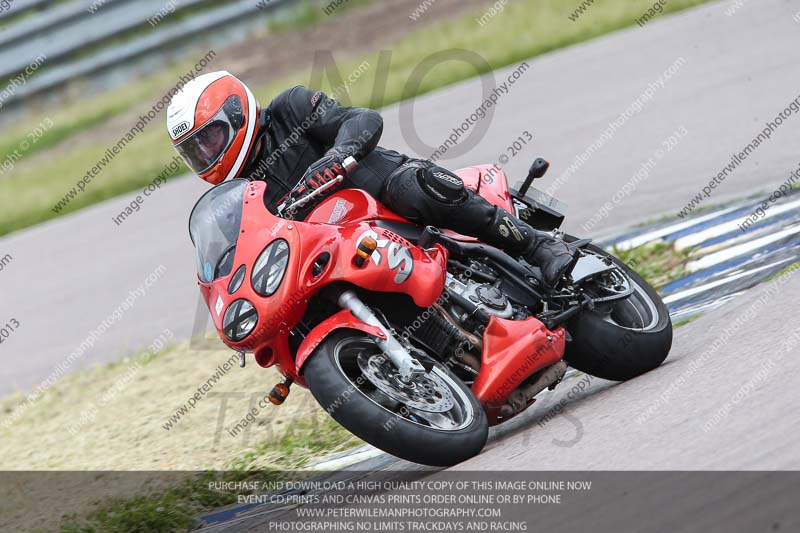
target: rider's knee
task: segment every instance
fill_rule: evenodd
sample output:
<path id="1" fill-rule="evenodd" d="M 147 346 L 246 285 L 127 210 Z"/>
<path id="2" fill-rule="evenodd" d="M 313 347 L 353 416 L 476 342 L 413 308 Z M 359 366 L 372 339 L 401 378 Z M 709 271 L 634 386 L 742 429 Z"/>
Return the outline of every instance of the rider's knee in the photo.
<path id="1" fill-rule="evenodd" d="M 403 166 L 390 177 L 386 185 L 383 199 L 386 204 L 400 214 L 414 220 L 422 220 L 430 224 L 454 215 L 456 209 L 468 199 L 469 193 L 460 177 L 441 167 L 428 163 L 416 162 Z"/>

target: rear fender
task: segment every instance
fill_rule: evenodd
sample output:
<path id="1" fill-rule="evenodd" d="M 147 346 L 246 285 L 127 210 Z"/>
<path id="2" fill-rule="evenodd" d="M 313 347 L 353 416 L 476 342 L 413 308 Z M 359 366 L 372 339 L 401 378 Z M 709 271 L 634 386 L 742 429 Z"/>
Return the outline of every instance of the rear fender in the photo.
<path id="1" fill-rule="evenodd" d="M 463 181 L 465 187 L 483 198 L 489 203 L 514 214 L 514 207 L 508 187 L 507 177 L 503 169 L 498 166 L 486 165 L 461 168 L 455 172 Z M 476 238 L 462 235 L 450 230 L 445 229 L 443 233 L 452 238 L 465 242 L 479 242 Z"/>
<path id="2" fill-rule="evenodd" d="M 455 172 L 463 181 L 466 187 L 474 191 L 490 203 L 508 211 L 513 212 L 512 198 L 508 186 L 508 179 L 503 169 L 499 166 L 485 165 L 481 165 L 460 169 Z"/>
<path id="3" fill-rule="evenodd" d="M 339 329 L 353 329 L 361 331 L 375 337 L 381 338 L 385 338 L 385 335 L 380 328 L 370 325 L 358 319 L 348 310 L 343 310 L 328 318 L 312 329 L 303 341 L 298 349 L 296 359 L 296 367 L 298 375 L 302 373 L 302 368 L 310 356 L 325 339 L 333 332 Z"/>

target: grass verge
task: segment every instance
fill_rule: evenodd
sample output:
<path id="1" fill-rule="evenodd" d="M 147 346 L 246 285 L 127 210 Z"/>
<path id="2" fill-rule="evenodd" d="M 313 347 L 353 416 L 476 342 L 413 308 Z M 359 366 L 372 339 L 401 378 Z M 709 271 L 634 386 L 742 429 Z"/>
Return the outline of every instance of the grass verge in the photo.
<path id="1" fill-rule="evenodd" d="M 100 531 L 157 532 L 190 531 L 196 527 L 195 518 L 200 514 L 237 502 L 239 494 L 252 494 L 252 490 L 238 490 L 234 492 L 214 490 L 210 484 L 214 481 L 235 482 L 256 482 L 260 484 L 281 481 L 295 481 L 313 475 L 297 471 L 308 465 L 309 459 L 335 450 L 353 446 L 359 442 L 331 419 L 326 419 L 321 423 L 305 420 L 293 421 L 292 431 L 273 442 L 266 442 L 233 463 L 229 470 L 218 472 L 203 472 L 189 478 L 176 486 L 146 491 L 131 497 L 110 499 L 99 504 L 98 508 L 83 516 L 73 513 L 64 517 L 60 525 L 60 530 L 69 533 L 91 533 Z M 248 466 L 260 456 L 280 452 L 282 456 L 271 469 L 251 470 Z"/>
<path id="2" fill-rule="evenodd" d="M 197 352 L 183 343 L 155 356 L 144 354 L 112 364 L 78 370 L 63 377 L 6 428 L 0 425 L 0 471 L 18 471 L 20 479 L 14 478 L 17 488 L 0 501 L 0 523 L 16 531 L 26 527 L 56 529 L 65 515 L 73 515 L 62 524 L 72 531 L 159 531 L 183 524 L 200 511 L 229 503 L 205 490 L 207 471 L 220 471 L 232 478 L 247 476 L 256 471 L 269 476 L 291 475 L 316 458 L 356 446 L 361 442 L 331 420 L 305 389 L 295 386 L 285 405 L 260 409 L 247 429 L 233 436 L 230 431 L 281 378 L 276 371 L 252 364 L 241 370 L 236 365 L 215 382 L 212 388 L 167 431 L 165 425 L 233 354 L 226 349 Z M 25 400 L 20 394 L 0 400 L 0 422 L 4 422 Z M 139 472 L 164 472 L 164 482 L 156 483 L 153 475 L 133 475 Z M 24 477 L 25 471 L 47 471 L 46 479 Z M 122 526 L 143 523 L 139 529 Z M 75 473 L 88 472 L 85 479 Z"/>
<path id="3" fill-rule="evenodd" d="M 615 247 L 610 252 L 623 261 L 640 274 L 651 286 L 658 289 L 669 283 L 686 275 L 685 266 L 689 257 L 689 250 L 679 251 L 675 250 L 671 243 L 663 242 L 654 242 L 628 250 L 621 250 Z"/>
<path id="4" fill-rule="evenodd" d="M 485 12 L 476 12 L 414 31 L 394 44 L 383 95 L 373 93 L 380 52 L 340 62 L 339 69 L 345 77 L 366 60 L 373 68 L 349 87 L 350 103 L 377 107 L 417 96 L 488 71 L 509 65 L 549 51 L 580 42 L 632 25 L 652 4 L 652 0 L 608 0 L 595 6 L 590 15 L 573 22 L 568 18 L 575 6 L 562 0 L 528 0 L 510 4 L 482 27 L 476 22 Z M 83 142 L 58 151 L 60 144 L 79 131 L 100 126 L 123 109 L 147 110 L 174 82 L 178 73 L 188 70 L 182 66 L 171 73 L 131 85 L 126 91 L 95 98 L 64 110 L 51 117 L 55 126 L 34 150 L 24 154 L 11 173 L 3 177 L 4 194 L 0 198 L 0 235 L 74 211 L 103 200 L 143 187 L 171 160 L 173 154 L 163 128 L 151 125 L 120 153 L 87 188 L 62 211 L 56 213 L 51 209 L 102 156 L 108 146 L 95 140 Z M 474 50 L 486 60 L 479 69 L 459 61 L 447 61 L 436 66 L 413 88 L 407 87 L 411 74 L 424 58 L 436 52 L 453 48 Z M 310 84 L 310 71 L 304 69 L 291 76 L 254 89 L 260 101 L 267 102 L 282 89 L 297 84 Z M 29 134 L 24 125 L 0 138 L 0 148 L 8 155 Z M 673 12 L 700 4 L 707 0 L 671 0 L 664 12 Z M 330 90 L 330 83 L 323 83 L 320 88 Z M 102 138 L 113 139 L 119 136 L 111 134 Z M 25 123 L 39 123 L 35 118 Z"/>
<path id="5" fill-rule="evenodd" d="M 794 271 L 800 268 L 800 262 L 795 262 L 778 272 L 770 276 L 762 282 L 765 283 L 781 277 L 784 275 Z"/>

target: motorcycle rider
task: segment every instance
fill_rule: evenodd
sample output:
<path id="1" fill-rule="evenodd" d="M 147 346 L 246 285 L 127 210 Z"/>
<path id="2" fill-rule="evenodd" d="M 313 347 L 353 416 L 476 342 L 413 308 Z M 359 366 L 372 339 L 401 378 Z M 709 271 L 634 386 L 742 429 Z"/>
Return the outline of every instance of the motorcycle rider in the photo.
<path id="1" fill-rule="evenodd" d="M 555 284 L 570 268 L 575 255 L 563 241 L 548 233 L 536 230 L 510 213 L 492 204 L 466 187 L 457 175 L 429 161 L 417 159 L 377 146 L 383 130 L 382 116 L 374 110 L 343 106 L 323 93 L 299 86 L 283 91 L 265 108 L 261 108 L 251 90 L 226 70 L 198 76 L 174 96 L 168 108 L 167 127 L 174 147 L 198 176 L 215 185 L 227 179 L 244 178 L 266 181 L 265 205 L 273 213 L 300 197 L 329 184 L 322 197 L 335 189 L 329 183 L 341 174 L 346 179 L 338 187 L 363 189 L 398 214 L 418 224 L 446 228 L 478 239 L 538 266 L 548 284 Z"/>

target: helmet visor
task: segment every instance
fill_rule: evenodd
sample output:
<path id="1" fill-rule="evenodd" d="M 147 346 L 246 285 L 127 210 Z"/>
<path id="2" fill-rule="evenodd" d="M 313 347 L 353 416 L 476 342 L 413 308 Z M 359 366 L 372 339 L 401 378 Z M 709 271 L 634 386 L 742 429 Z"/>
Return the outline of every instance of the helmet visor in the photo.
<path id="1" fill-rule="evenodd" d="M 208 170 L 221 159 L 232 143 L 238 129 L 242 126 L 241 105 L 237 97 L 232 97 L 208 123 L 175 146 L 178 152 L 194 172 L 200 174 Z"/>

